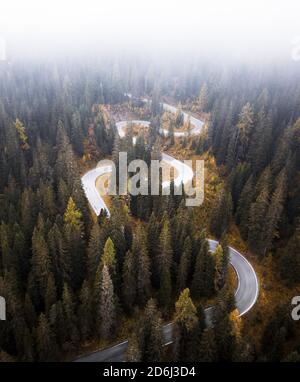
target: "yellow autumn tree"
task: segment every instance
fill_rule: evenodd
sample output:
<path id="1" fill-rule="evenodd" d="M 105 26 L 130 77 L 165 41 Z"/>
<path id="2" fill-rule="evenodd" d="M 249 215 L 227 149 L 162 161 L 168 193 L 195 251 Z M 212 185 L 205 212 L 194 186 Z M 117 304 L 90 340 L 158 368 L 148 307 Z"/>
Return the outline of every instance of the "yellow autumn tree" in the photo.
<path id="1" fill-rule="evenodd" d="M 66 226 L 73 227 L 80 227 L 82 224 L 82 214 L 77 208 L 72 198 L 73 197 L 70 197 L 68 202 L 66 210 L 64 214 L 64 222 Z"/>
<path id="2" fill-rule="evenodd" d="M 14 126 L 18 133 L 19 138 L 21 143 L 21 146 L 23 150 L 28 150 L 29 148 L 29 146 L 27 142 L 28 138 L 26 134 L 26 130 L 24 126 L 20 120 L 18 119 L 16 119 L 15 123 L 14 121 Z"/>
<path id="3" fill-rule="evenodd" d="M 106 240 L 103 252 L 102 259 L 101 257 L 102 264 L 107 266 L 109 271 L 112 276 L 115 274 L 116 270 L 116 254 L 114 244 L 110 237 Z"/>

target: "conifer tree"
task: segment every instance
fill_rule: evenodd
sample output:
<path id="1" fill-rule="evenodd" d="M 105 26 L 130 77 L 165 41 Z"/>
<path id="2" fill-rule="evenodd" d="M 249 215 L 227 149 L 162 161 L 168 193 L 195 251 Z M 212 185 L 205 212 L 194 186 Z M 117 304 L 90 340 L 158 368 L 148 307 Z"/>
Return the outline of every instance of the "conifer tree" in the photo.
<path id="1" fill-rule="evenodd" d="M 137 291 L 136 268 L 135 260 L 132 251 L 128 251 L 126 254 L 123 266 L 123 281 L 122 290 L 123 302 L 125 307 L 128 312 L 131 312 L 134 306 L 136 299 Z"/>
<path id="2" fill-rule="evenodd" d="M 52 361 L 55 354 L 55 341 L 53 337 L 53 334 L 49 325 L 48 321 L 46 317 L 42 312 L 39 317 L 36 337 L 37 335 L 37 350 L 38 356 L 40 361 Z"/>
<path id="3" fill-rule="evenodd" d="M 176 327 L 175 331 L 176 335 L 176 346 L 175 344 L 176 359 L 182 361 L 193 361 L 193 353 L 195 343 L 198 343 L 199 338 L 196 337 L 200 336 L 199 327 L 199 322 L 196 309 L 190 296 L 189 288 L 185 288 L 181 293 L 175 305 L 176 308 L 175 313 L 175 323 Z"/>
<path id="4" fill-rule="evenodd" d="M 162 321 L 160 313 L 154 300 L 150 299 L 145 307 L 145 311 L 140 323 L 139 340 L 139 347 L 141 356 L 141 360 L 145 362 L 157 362 L 162 361 L 163 344 Z"/>
<path id="5" fill-rule="evenodd" d="M 261 255 L 264 249 L 264 245 L 263 240 L 264 240 L 265 218 L 268 210 L 269 204 L 269 200 L 268 191 L 265 187 L 258 196 L 254 203 L 251 204 L 250 212 L 249 217 L 249 222 L 248 241 L 250 249 L 256 252 Z"/>
<path id="6" fill-rule="evenodd" d="M 102 240 L 100 228 L 100 227 L 97 221 L 93 226 L 91 231 L 90 238 L 88 243 L 87 256 L 87 269 L 89 278 L 92 279 L 95 275 L 100 259 L 102 252 Z"/>
<path id="7" fill-rule="evenodd" d="M 204 83 L 201 88 L 200 91 L 198 99 L 199 111 L 201 112 L 205 112 L 207 108 L 208 104 L 208 90 L 207 85 L 208 84 Z"/>
<path id="8" fill-rule="evenodd" d="M 277 236 L 278 232 L 278 224 L 280 220 L 284 206 L 284 203 L 286 195 L 286 181 L 287 181 L 285 168 L 283 169 L 278 176 L 276 180 L 276 188 L 271 197 L 266 217 L 266 222 L 264 238 L 264 245 L 265 247 L 264 252 L 270 249 L 273 239 Z"/>
<path id="9" fill-rule="evenodd" d="M 159 274 L 160 285 L 159 288 L 159 301 L 162 306 L 169 306 L 172 288 L 171 272 L 173 252 L 171 244 L 171 236 L 169 220 L 165 214 L 162 225 L 163 223 L 162 229 L 160 235 L 160 251 L 158 260 Z"/>
<path id="10" fill-rule="evenodd" d="M 253 185 L 253 176 L 251 175 L 247 181 L 245 185 L 239 198 L 236 215 L 236 220 L 239 225 L 241 233 L 244 238 L 246 238 L 248 233 L 248 223 L 250 207 L 253 199 L 253 192 L 254 194 Z"/>
<path id="11" fill-rule="evenodd" d="M 218 202 L 214 211 L 213 212 L 210 227 L 212 232 L 219 238 L 228 230 L 232 213 L 232 198 L 230 193 L 228 190 L 224 190 Z"/>
<path id="12" fill-rule="evenodd" d="M 148 255 L 148 251 L 146 245 L 146 236 L 144 230 L 139 226 L 136 237 L 134 242 L 132 251 L 134 256 L 136 267 L 136 281 L 137 303 L 141 306 L 145 304 L 150 295 L 151 283 L 150 263 Z"/>
<path id="13" fill-rule="evenodd" d="M 200 344 L 199 349 L 199 361 L 202 362 L 215 362 L 217 359 L 217 352 L 215 340 L 214 335 L 214 331 L 211 329 L 206 329 L 202 335 Z"/>
<path id="14" fill-rule="evenodd" d="M 180 292 L 187 287 L 188 280 L 191 270 L 192 250 L 191 241 L 189 236 L 187 236 L 184 242 L 184 247 L 179 266 L 178 270 L 177 279 L 177 288 L 178 292 Z"/>
<path id="15" fill-rule="evenodd" d="M 109 236 L 105 243 L 101 260 L 102 265 L 106 265 L 110 273 L 111 277 L 115 278 L 116 274 L 116 253 L 115 249 L 114 244 L 110 237 Z"/>
<path id="16" fill-rule="evenodd" d="M 100 315 L 99 319 L 101 320 L 101 333 L 102 337 L 106 339 L 111 338 L 114 333 L 116 316 L 115 307 L 115 302 L 114 289 L 112 281 L 109 272 L 108 268 L 105 264 L 102 269 L 101 278 L 101 287 L 100 294 L 99 299 L 100 297 Z"/>
<path id="17" fill-rule="evenodd" d="M 70 278 L 73 288 L 77 289 L 81 286 L 85 273 L 84 249 L 83 246 L 83 229 L 82 214 L 76 206 L 72 198 L 70 196 L 66 210 L 64 214 L 64 235 L 66 242 L 66 249 L 71 260 L 70 268 Z"/>
<path id="18" fill-rule="evenodd" d="M 92 305 L 91 292 L 87 281 L 85 280 L 80 291 L 79 298 L 78 315 L 80 335 L 82 341 L 86 341 L 90 336 L 91 335 L 92 323 Z"/>

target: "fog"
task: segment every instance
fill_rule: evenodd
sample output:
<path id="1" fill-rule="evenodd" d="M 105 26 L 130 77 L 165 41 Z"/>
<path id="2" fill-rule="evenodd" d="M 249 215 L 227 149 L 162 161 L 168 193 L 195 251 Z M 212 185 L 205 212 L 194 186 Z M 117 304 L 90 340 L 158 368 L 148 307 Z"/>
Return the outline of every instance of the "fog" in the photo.
<path id="1" fill-rule="evenodd" d="M 300 29 L 299 25 L 300 5 L 299 0 L 253 0 L 249 1 L 233 0 L 148 0 L 43 0 L 1 0 L 0 11 L 0 29 L 2 57 L 6 45 L 6 57 L 31 57 L 81 55 L 91 54 L 100 56 L 107 52 L 120 53 L 128 53 L 140 56 L 147 55 L 158 58 L 171 57 L 179 60 L 186 57 L 201 56 L 209 58 L 258 61 L 292 60 L 300 44 Z"/>

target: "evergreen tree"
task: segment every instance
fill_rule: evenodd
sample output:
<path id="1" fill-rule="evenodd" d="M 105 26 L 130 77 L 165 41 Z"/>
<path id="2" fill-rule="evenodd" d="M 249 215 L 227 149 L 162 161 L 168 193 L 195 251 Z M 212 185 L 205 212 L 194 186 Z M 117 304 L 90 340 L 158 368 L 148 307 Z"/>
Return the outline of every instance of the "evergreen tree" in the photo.
<path id="1" fill-rule="evenodd" d="M 83 283 L 79 296 L 78 316 L 79 320 L 79 324 L 80 336 L 82 341 L 86 341 L 90 336 L 91 335 L 92 323 L 92 307 L 91 302 L 92 302 L 90 289 L 87 281 L 85 280 Z"/>
<path id="2" fill-rule="evenodd" d="M 102 269 L 101 278 L 101 284 L 100 297 L 99 295 L 100 301 L 100 315 L 99 319 L 101 320 L 101 333 L 102 337 L 106 339 L 111 338 L 114 333 L 116 315 L 115 308 L 115 300 L 113 284 L 109 272 L 108 268 L 105 264 Z"/>
<path id="3" fill-rule="evenodd" d="M 196 348 L 195 344 L 199 342 L 200 336 L 201 334 L 199 326 L 199 322 L 196 309 L 190 297 L 189 289 L 185 288 L 181 293 L 175 305 L 176 309 L 175 314 L 175 320 L 176 346 L 175 344 L 176 359 L 182 361 L 195 361 L 194 357 L 197 358 L 197 351 L 195 355 Z"/>
<path id="4" fill-rule="evenodd" d="M 278 176 L 276 182 L 276 188 L 274 192 L 271 197 L 266 217 L 266 221 L 264 239 L 264 244 L 265 248 L 264 253 L 268 249 L 270 249 L 273 240 L 278 234 L 278 224 L 280 220 L 284 206 L 284 202 L 286 194 L 286 173 L 284 168 Z"/>
<path id="5" fill-rule="evenodd" d="M 172 287 L 171 273 L 173 252 L 171 244 L 171 240 L 170 225 L 168 218 L 164 216 L 162 229 L 160 235 L 160 251 L 158 260 L 159 274 L 160 285 L 159 288 L 159 300 L 161 305 L 167 307 L 170 302 Z"/>
<path id="6" fill-rule="evenodd" d="M 232 200 L 231 195 L 229 191 L 225 190 L 222 194 L 218 202 L 214 211 L 213 212 L 211 221 L 210 226 L 211 231 L 215 234 L 218 239 L 228 230 L 232 214 Z"/>
<path id="7" fill-rule="evenodd" d="M 214 331 L 210 329 L 206 329 L 203 334 L 201 338 L 201 340 L 199 348 L 199 361 L 202 362 L 215 362 L 217 359 L 217 352 L 215 340 L 214 335 Z"/>
<path id="8" fill-rule="evenodd" d="M 100 227 L 97 221 L 93 226 L 88 244 L 87 255 L 87 269 L 89 278 L 92 279 L 95 275 L 98 265 L 99 264 L 102 251 L 102 240 L 100 228 Z"/>
<path id="9" fill-rule="evenodd" d="M 148 251 L 146 245 L 146 236 L 142 228 L 139 226 L 136 237 L 134 241 L 132 250 L 135 261 L 136 271 L 136 281 L 137 303 L 141 306 L 145 304 L 150 295 L 151 285 L 150 260 L 149 262 Z"/>
<path id="10" fill-rule="evenodd" d="M 134 304 L 136 300 L 137 291 L 136 268 L 135 260 L 132 251 L 128 251 L 125 257 L 123 268 L 123 285 L 122 290 L 123 302 L 125 307 L 127 311 L 131 312 L 133 308 Z"/>
<path id="11" fill-rule="evenodd" d="M 208 84 L 204 83 L 201 88 L 200 91 L 198 99 L 199 110 L 200 112 L 204 112 L 207 111 L 208 101 L 208 90 L 207 85 Z"/>
<path id="12" fill-rule="evenodd" d="M 177 281 L 177 288 L 178 292 L 180 292 L 187 287 L 187 285 L 189 277 L 191 271 L 192 249 L 190 237 L 189 236 L 185 239 L 184 243 L 184 247 L 179 266 L 178 270 Z"/>
<path id="13" fill-rule="evenodd" d="M 288 284 L 292 284 L 300 282 L 300 225 L 298 225 L 294 233 L 289 240 L 285 248 L 280 251 L 279 264 L 280 274 L 285 280 Z"/>
<path id="14" fill-rule="evenodd" d="M 116 273 L 116 256 L 114 244 L 110 237 L 109 236 L 105 243 L 103 253 L 101 259 L 103 265 L 106 265 L 110 273 L 110 274 L 114 276 Z"/>
<path id="15" fill-rule="evenodd" d="M 144 314 L 142 319 L 140 323 L 139 340 L 139 347 L 141 356 L 141 360 L 145 362 L 158 362 L 162 360 L 163 348 L 163 344 L 162 321 L 160 313 L 154 300 L 150 299 L 146 305 Z"/>
<path id="16" fill-rule="evenodd" d="M 248 223 L 250 207 L 253 200 L 253 192 L 254 194 L 253 185 L 253 176 L 251 175 L 247 181 L 245 185 L 239 198 L 236 215 L 236 221 L 240 228 L 240 231 L 243 237 L 246 238 L 248 233 Z"/>
<path id="17" fill-rule="evenodd" d="M 264 248 L 264 241 L 263 243 L 264 238 L 265 218 L 268 210 L 269 204 L 268 190 L 265 187 L 261 192 L 257 198 L 254 203 L 251 204 L 250 212 L 249 217 L 249 222 L 248 241 L 250 249 L 262 255 Z"/>
<path id="18" fill-rule="evenodd" d="M 214 259 L 209 252 L 208 243 L 205 239 L 201 246 L 198 254 L 196 260 L 195 270 L 193 275 L 191 287 L 193 297 L 198 298 L 205 296 L 211 296 L 214 292 L 214 280 L 215 266 Z"/>
<path id="19" fill-rule="evenodd" d="M 73 289 L 78 289 L 81 285 L 84 278 L 85 272 L 85 264 L 83 242 L 83 231 L 82 214 L 77 208 L 71 196 L 70 198 L 64 215 L 64 235 L 66 242 L 66 248 L 68 255 L 71 260 L 69 275 Z"/>
<path id="20" fill-rule="evenodd" d="M 37 335 L 37 350 L 38 356 L 40 361 L 51 361 L 55 355 L 55 340 L 47 319 L 45 315 L 42 312 L 39 317 L 36 337 Z"/>

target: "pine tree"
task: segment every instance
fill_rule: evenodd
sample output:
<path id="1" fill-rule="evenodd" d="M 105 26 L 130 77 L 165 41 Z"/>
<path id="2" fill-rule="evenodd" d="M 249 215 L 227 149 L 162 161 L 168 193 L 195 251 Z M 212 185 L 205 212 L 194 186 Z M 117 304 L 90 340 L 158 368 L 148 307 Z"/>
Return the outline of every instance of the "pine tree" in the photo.
<path id="1" fill-rule="evenodd" d="M 241 113 L 240 113 L 238 122 L 233 131 L 229 142 L 226 161 L 227 166 L 231 169 L 237 162 L 245 160 L 249 144 L 249 140 L 253 125 L 253 113 L 251 105 L 248 102 L 242 109 Z"/>
<path id="2" fill-rule="evenodd" d="M 102 265 L 106 265 L 109 271 L 112 278 L 116 277 L 116 253 L 115 249 L 114 244 L 110 237 L 109 236 L 105 243 L 101 260 Z"/>
<path id="3" fill-rule="evenodd" d="M 51 262 L 49 256 L 49 252 L 48 247 L 43 234 L 43 230 L 37 226 L 36 226 L 33 233 L 32 240 L 32 250 L 33 254 L 32 259 L 32 271 L 33 279 L 36 284 L 35 290 L 39 293 L 40 297 L 45 298 L 47 288 L 48 276 L 51 270 Z"/>
<path id="4" fill-rule="evenodd" d="M 289 240 L 286 246 L 280 253 L 279 263 L 281 276 L 285 279 L 288 284 L 300 283 L 300 225 L 298 225 L 294 233 Z"/>
<path id="5" fill-rule="evenodd" d="M 278 224 L 280 220 L 284 206 L 284 204 L 286 193 L 286 181 L 287 181 L 285 168 L 283 169 L 278 176 L 276 180 L 276 188 L 274 192 L 271 197 L 266 217 L 266 224 L 264 238 L 264 248 L 265 246 L 264 252 L 266 253 L 267 249 L 270 249 L 273 239 L 277 236 Z"/>
<path id="6" fill-rule="evenodd" d="M 86 341 L 90 336 L 91 335 L 92 323 L 92 309 L 91 302 L 92 302 L 90 289 L 87 281 L 85 280 L 83 283 L 79 296 L 78 316 L 79 320 L 79 324 L 80 336 L 82 341 Z"/>
<path id="7" fill-rule="evenodd" d="M 218 245 L 214 253 L 213 254 L 215 261 L 215 276 L 214 280 L 215 290 L 217 291 L 221 289 L 224 283 L 224 254 L 221 245 Z"/>
<path id="8" fill-rule="evenodd" d="M 98 265 L 99 264 L 102 251 L 102 244 L 100 227 L 97 221 L 93 226 L 88 244 L 87 255 L 87 269 L 89 278 L 92 279 L 95 275 Z"/>
<path id="9" fill-rule="evenodd" d="M 115 306 L 115 300 L 113 284 L 109 272 L 108 268 L 105 264 L 102 269 L 101 280 L 101 289 L 99 299 L 100 297 L 100 315 L 99 319 L 101 320 L 101 333 L 102 337 L 106 339 L 111 338 L 114 333 L 115 321 L 116 317 Z"/>
<path id="10" fill-rule="evenodd" d="M 191 270 L 192 250 L 191 241 L 189 236 L 187 236 L 184 242 L 184 247 L 179 266 L 178 270 L 177 281 L 177 288 L 178 292 L 180 292 L 187 287 L 187 284 L 188 280 Z"/>
<path id="11" fill-rule="evenodd" d="M 132 335 L 128 342 L 128 347 L 126 353 L 126 361 L 129 362 L 140 362 L 142 358 L 141 353 L 140 347 L 139 346 L 139 342 L 137 337 L 134 333 L 134 335 Z"/>
<path id="12" fill-rule="evenodd" d="M 136 281 L 137 303 L 141 306 L 145 304 L 150 295 L 151 287 L 151 281 L 150 264 L 147 247 L 146 246 L 146 237 L 145 233 L 141 227 L 139 227 L 137 233 L 132 249 L 135 261 L 136 267 Z"/>
<path id="13" fill-rule="evenodd" d="M 48 321 L 46 317 L 42 312 L 39 317 L 36 336 L 38 357 L 40 361 L 52 361 L 55 355 L 55 341 L 53 337 L 53 334 L 49 325 Z"/>
<path id="14" fill-rule="evenodd" d="M 159 287 L 159 231 L 159 225 L 155 216 L 153 212 L 152 213 L 149 222 L 148 226 L 147 235 L 147 243 L 148 251 L 151 263 L 152 284 L 157 288 Z"/>
<path id="15" fill-rule="evenodd" d="M 198 343 L 199 338 L 196 337 L 200 337 L 199 326 L 199 322 L 196 309 L 190 296 L 190 292 L 188 288 L 185 288 L 181 293 L 175 305 L 176 308 L 175 313 L 175 323 L 176 343 L 175 345 L 176 359 L 180 361 L 193 361 L 194 352 L 195 348 L 195 343 Z"/>
<path id="16" fill-rule="evenodd" d="M 145 362 L 157 362 L 162 361 L 163 344 L 162 321 L 160 313 L 154 300 L 150 299 L 145 307 L 145 311 L 140 323 L 139 340 L 139 345 L 141 356 L 141 360 Z"/>
<path id="17" fill-rule="evenodd" d="M 162 229 L 160 236 L 160 252 L 158 260 L 159 274 L 160 285 L 159 288 L 159 300 L 161 305 L 167 307 L 170 302 L 172 287 L 171 273 L 172 261 L 173 253 L 171 243 L 171 239 L 170 224 L 168 218 L 164 216 Z"/>
<path id="18" fill-rule="evenodd" d="M 84 278 L 85 272 L 84 247 L 83 249 L 83 229 L 82 214 L 76 206 L 72 198 L 70 196 L 66 210 L 64 214 L 64 235 L 66 242 L 66 249 L 71 260 L 70 268 L 70 278 L 73 289 L 78 289 L 81 285 Z"/>
<path id="19" fill-rule="evenodd" d="M 192 280 L 191 289 L 193 297 L 198 298 L 205 296 L 211 296 L 214 292 L 214 279 L 215 265 L 214 260 L 211 254 L 209 253 L 208 242 L 205 240 L 202 244 L 196 259 L 195 269 Z"/>
<path id="20" fill-rule="evenodd" d="M 123 283 L 122 290 L 123 302 L 125 307 L 128 312 L 131 312 L 134 306 L 136 299 L 137 291 L 136 268 L 135 260 L 132 251 L 128 251 L 125 257 L 123 268 Z"/>
<path id="21" fill-rule="evenodd" d="M 52 273 L 49 273 L 47 283 L 45 298 L 45 310 L 46 314 L 48 314 L 50 310 L 52 305 L 56 303 L 57 298 L 57 294 L 54 276 L 53 275 Z"/>
<path id="22" fill-rule="evenodd" d="M 259 254 L 262 254 L 264 247 L 264 241 L 263 243 L 264 238 L 265 220 L 266 215 L 268 210 L 269 202 L 268 190 L 266 188 L 261 191 L 255 202 L 251 204 L 250 212 L 249 217 L 249 222 L 248 241 L 250 249 L 251 249 Z"/>
<path id="23" fill-rule="evenodd" d="M 217 359 L 217 352 L 215 340 L 214 335 L 214 331 L 210 329 L 206 329 L 203 334 L 201 340 L 199 348 L 199 361 L 202 362 L 215 362 Z"/>
<path id="24" fill-rule="evenodd" d="M 204 83 L 201 88 L 200 91 L 198 99 L 198 104 L 199 110 L 200 112 L 204 112 L 207 111 L 208 101 L 208 90 L 207 85 L 208 84 Z"/>
<path id="25" fill-rule="evenodd" d="M 250 207 L 253 200 L 254 187 L 253 184 L 253 176 L 251 175 L 247 181 L 245 185 L 239 198 L 238 203 L 236 215 L 236 220 L 237 224 L 239 224 L 241 235 L 242 233 L 243 238 L 247 238 L 248 230 L 248 223 Z"/>
<path id="26" fill-rule="evenodd" d="M 23 150 L 27 150 L 29 149 L 29 145 L 27 141 L 28 141 L 28 137 L 27 137 L 25 128 L 21 121 L 18 119 L 15 120 L 14 126 L 18 133 L 19 139 L 21 143 L 21 146 Z"/>
<path id="27" fill-rule="evenodd" d="M 77 321 L 75 313 L 75 303 L 73 294 L 69 287 L 65 284 L 63 289 L 62 302 L 63 316 L 64 324 L 66 331 L 64 334 L 64 338 L 66 342 L 68 342 L 73 345 L 77 344 L 79 340 L 79 335 L 77 325 Z"/>
<path id="28" fill-rule="evenodd" d="M 232 214 L 232 208 L 233 210 L 232 202 L 232 198 L 230 193 L 228 190 L 224 190 L 219 200 L 213 213 L 211 221 L 210 226 L 211 231 L 215 234 L 218 239 L 228 230 Z"/>
<path id="29" fill-rule="evenodd" d="M 79 156 L 83 156 L 83 139 L 84 139 L 82 130 L 81 125 L 81 119 L 80 114 L 77 110 L 72 114 L 71 125 L 71 141 L 75 151 Z"/>

